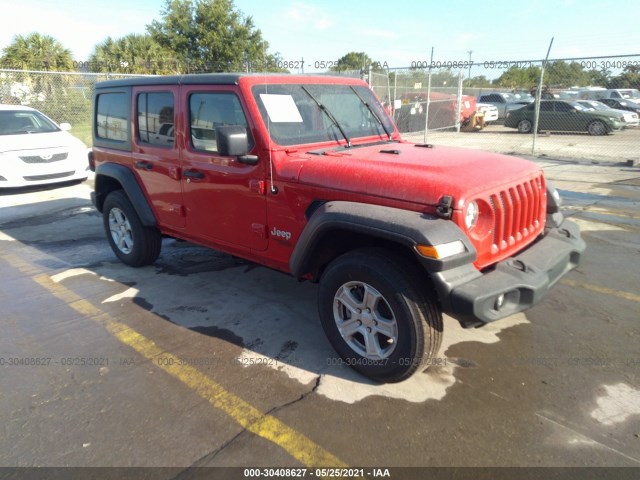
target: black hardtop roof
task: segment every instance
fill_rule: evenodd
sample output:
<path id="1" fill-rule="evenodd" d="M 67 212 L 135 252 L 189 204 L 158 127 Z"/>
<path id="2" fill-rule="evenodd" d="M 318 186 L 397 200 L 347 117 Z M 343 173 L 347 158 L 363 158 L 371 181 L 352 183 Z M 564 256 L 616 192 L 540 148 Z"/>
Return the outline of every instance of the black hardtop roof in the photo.
<path id="1" fill-rule="evenodd" d="M 285 73 L 206 73 L 204 74 L 164 75 L 155 76 L 135 77 L 117 79 L 98 82 L 95 87 L 97 89 L 130 86 L 174 85 L 237 85 L 241 77 L 284 77 L 289 78 L 298 76 L 309 78 L 315 75 L 293 75 Z M 319 77 L 329 77 L 326 75 L 319 75 Z"/>
<path id="2" fill-rule="evenodd" d="M 240 77 L 247 74 L 225 73 L 197 74 L 174 75 L 156 76 L 134 77 L 103 81 L 96 84 L 96 88 L 106 88 L 128 86 L 170 85 L 195 84 L 235 85 L 237 85 Z"/>

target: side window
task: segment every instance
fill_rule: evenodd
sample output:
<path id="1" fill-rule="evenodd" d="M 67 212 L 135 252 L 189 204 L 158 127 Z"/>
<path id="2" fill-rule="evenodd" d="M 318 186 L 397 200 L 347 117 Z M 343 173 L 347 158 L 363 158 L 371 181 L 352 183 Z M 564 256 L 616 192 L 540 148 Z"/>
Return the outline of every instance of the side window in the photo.
<path id="1" fill-rule="evenodd" d="M 121 141 L 128 141 L 128 118 L 129 109 L 128 98 L 126 93 L 111 93 L 99 94 L 97 97 L 96 120 L 96 136 L 103 139 Z"/>
<path id="2" fill-rule="evenodd" d="M 547 111 L 545 112 L 553 111 L 553 103 L 555 102 L 541 102 L 540 105 L 540 111 Z"/>
<path id="3" fill-rule="evenodd" d="M 137 134 L 139 142 L 159 146 L 172 146 L 174 143 L 174 101 L 173 94 L 169 92 L 149 92 L 147 93 L 140 93 L 137 98 Z"/>
<path id="4" fill-rule="evenodd" d="M 556 102 L 555 105 L 555 110 L 558 112 L 569 112 L 573 110 L 573 108 L 568 104 L 560 102 Z"/>
<path id="5" fill-rule="evenodd" d="M 217 152 L 216 133 L 216 128 L 220 126 L 237 125 L 245 127 L 249 141 L 249 147 L 253 148 L 253 142 L 243 110 L 237 96 L 231 93 L 195 93 L 189 96 L 189 110 L 191 143 L 194 149 L 212 152 Z"/>
<path id="6" fill-rule="evenodd" d="M 611 92 L 611 98 L 624 98 L 620 94 L 619 92 L 614 90 L 614 91 Z"/>

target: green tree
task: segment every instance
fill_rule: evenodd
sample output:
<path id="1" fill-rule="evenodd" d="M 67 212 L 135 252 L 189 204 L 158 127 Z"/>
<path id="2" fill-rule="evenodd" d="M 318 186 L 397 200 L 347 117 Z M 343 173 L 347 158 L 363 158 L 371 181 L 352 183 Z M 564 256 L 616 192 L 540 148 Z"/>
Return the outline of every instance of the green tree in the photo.
<path id="1" fill-rule="evenodd" d="M 608 84 L 608 88 L 629 88 L 640 89 L 640 66 L 636 65 L 627 65 L 624 69 L 622 74 L 611 78 Z"/>
<path id="2" fill-rule="evenodd" d="M 568 88 L 572 86 L 577 86 L 588 85 L 590 80 L 590 76 L 582 67 L 579 62 L 574 61 L 569 63 L 559 60 L 548 64 L 545 70 L 545 84 L 558 88 Z"/>
<path id="3" fill-rule="evenodd" d="M 335 71 L 358 70 L 368 70 L 369 65 L 373 64 L 373 60 L 364 52 L 353 52 L 353 51 L 346 54 L 339 59 L 336 66 L 334 66 L 329 70 Z"/>
<path id="4" fill-rule="evenodd" d="M 516 67 L 518 66 L 512 66 L 493 82 L 494 84 L 500 87 L 504 87 L 514 89 L 527 89 L 527 90 L 538 83 L 540 76 L 540 67 L 536 66 L 530 66 L 526 68 Z"/>
<path id="5" fill-rule="evenodd" d="M 611 71 L 604 68 L 600 70 L 593 69 L 586 72 L 587 77 L 588 79 L 584 86 L 605 86 L 609 83 L 611 75 Z"/>
<path id="6" fill-rule="evenodd" d="M 18 100 L 23 103 L 30 103 L 36 101 L 46 101 L 56 95 L 66 95 L 66 89 L 70 82 L 70 77 L 43 73 L 35 73 L 30 71 L 69 71 L 73 69 L 73 59 L 70 50 L 66 48 L 58 41 L 50 36 L 37 33 L 32 33 L 27 35 L 16 35 L 11 43 L 3 49 L 0 59 L 0 68 L 16 69 L 26 71 L 12 75 L 12 81 L 21 87 L 23 93 Z"/>
<path id="7" fill-rule="evenodd" d="M 487 76 L 481 75 L 473 77 L 471 79 L 467 81 L 468 85 L 466 86 L 471 87 L 481 88 L 484 87 L 489 87 L 492 85 L 490 80 L 485 77 Z"/>
<path id="8" fill-rule="evenodd" d="M 0 57 L 0 67 L 7 68 L 25 70 L 35 70 L 68 71 L 73 68 L 73 58 L 70 50 L 64 47 L 61 43 L 51 36 L 33 32 L 27 35 L 16 35 L 13 40 L 8 46 L 4 48 Z"/>
<path id="9" fill-rule="evenodd" d="M 246 16 L 240 11 L 236 9 L 232 0 L 166 0 L 161 19 L 153 21 L 147 28 L 150 35 L 160 46 L 173 52 L 181 64 L 182 70 L 186 72 L 207 71 L 284 71 L 277 55 L 268 53 L 268 43 L 263 39 L 261 31 L 255 27 L 252 17 Z"/>
<path id="10" fill-rule="evenodd" d="M 357 70 L 367 72 L 371 66 L 373 72 L 386 73 L 389 66 L 385 63 L 381 63 L 373 60 L 369 55 L 364 52 L 356 52 L 352 51 L 347 53 L 338 60 L 337 65 L 330 68 L 330 71 L 344 71 Z"/>
<path id="11" fill-rule="evenodd" d="M 179 69 L 176 57 L 172 52 L 162 46 L 149 35 L 131 34 L 115 40 L 109 37 L 95 47 L 94 51 L 89 60 L 89 67 L 91 71 L 100 72 L 143 74 L 158 74 L 177 73 Z"/>

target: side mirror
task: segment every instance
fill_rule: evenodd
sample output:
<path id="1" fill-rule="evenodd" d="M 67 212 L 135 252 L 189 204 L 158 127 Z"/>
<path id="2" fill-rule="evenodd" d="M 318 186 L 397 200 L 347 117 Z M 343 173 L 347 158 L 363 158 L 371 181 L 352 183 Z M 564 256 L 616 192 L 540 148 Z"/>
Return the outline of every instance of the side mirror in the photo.
<path id="1" fill-rule="evenodd" d="M 238 125 L 216 127 L 216 138 L 218 153 L 223 156 L 236 156 L 239 162 L 248 165 L 256 165 L 258 162 L 258 157 L 254 155 L 247 155 L 249 148 L 247 133 L 245 127 Z"/>
<path id="2" fill-rule="evenodd" d="M 218 153 L 224 156 L 237 156 L 244 155 L 249 151 L 247 133 L 244 127 L 237 125 L 232 125 L 228 126 L 216 127 L 216 138 Z"/>
<path id="3" fill-rule="evenodd" d="M 68 131 L 72 128 L 71 124 L 67 122 L 62 122 L 64 123 L 60 123 L 59 126 L 62 131 Z"/>

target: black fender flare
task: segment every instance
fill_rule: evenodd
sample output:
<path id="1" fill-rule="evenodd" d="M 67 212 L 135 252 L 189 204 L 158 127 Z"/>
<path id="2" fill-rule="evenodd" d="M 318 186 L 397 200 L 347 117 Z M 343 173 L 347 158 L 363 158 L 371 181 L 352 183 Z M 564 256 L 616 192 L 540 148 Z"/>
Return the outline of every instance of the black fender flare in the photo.
<path id="1" fill-rule="evenodd" d="M 93 197 L 94 204 L 101 214 L 105 199 L 111 189 L 104 188 L 104 178 L 109 177 L 119 183 L 131 202 L 143 225 L 149 227 L 157 227 L 157 221 L 144 193 L 133 172 L 125 166 L 113 163 L 103 163 L 96 168 L 95 177 L 95 191 Z"/>
<path id="2" fill-rule="evenodd" d="M 309 272 L 316 250 L 321 247 L 322 237 L 336 230 L 355 232 L 397 243 L 410 249 L 416 256 L 427 270 L 433 272 L 445 270 L 475 261 L 476 255 L 475 249 L 461 229 L 452 221 L 439 218 L 435 216 L 419 212 L 383 206 L 344 201 L 330 201 L 317 206 L 311 215 L 296 244 L 289 261 L 290 270 L 294 277 L 301 278 Z M 418 244 L 435 245 L 461 240 L 468 251 L 443 260 L 428 259 L 418 254 L 415 248 Z"/>

